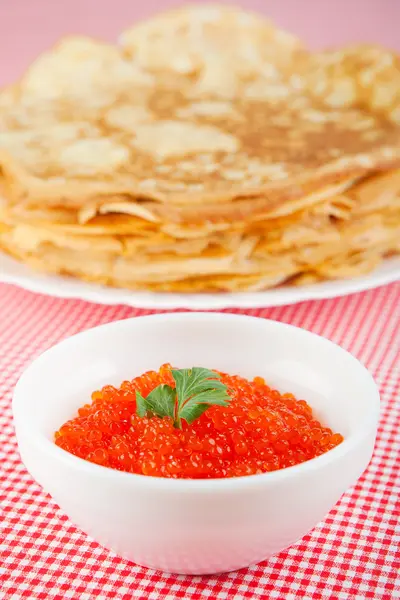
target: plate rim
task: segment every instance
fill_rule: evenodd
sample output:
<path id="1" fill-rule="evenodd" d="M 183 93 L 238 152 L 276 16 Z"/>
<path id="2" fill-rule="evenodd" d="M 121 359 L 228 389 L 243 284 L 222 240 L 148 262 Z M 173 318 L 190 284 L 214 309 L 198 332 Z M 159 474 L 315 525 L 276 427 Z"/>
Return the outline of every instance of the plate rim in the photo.
<path id="1" fill-rule="evenodd" d="M 385 260 L 377 269 L 370 274 L 354 278 L 334 280 L 305 286 L 275 288 L 270 290 L 255 292 L 187 294 L 161 292 L 145 292 L 109 287 L 76 279 L 69 280 L 66 276 L 55 275 L 38 272 L 1 252 L 0 257 L 0 282 L 15 285 L 28 291 L 59 298 L 80 300 L 109 306 L 124 305 L 134 308 L 154 310 L 173 310 L 177 309 L 196 310 L 210 310 L 268 308 L 291 305 L 306 301 L 330 299 L 372 289 L 400 280 L 400 255 Z M 64 285 L 56 285 L 61 281 Z"/>

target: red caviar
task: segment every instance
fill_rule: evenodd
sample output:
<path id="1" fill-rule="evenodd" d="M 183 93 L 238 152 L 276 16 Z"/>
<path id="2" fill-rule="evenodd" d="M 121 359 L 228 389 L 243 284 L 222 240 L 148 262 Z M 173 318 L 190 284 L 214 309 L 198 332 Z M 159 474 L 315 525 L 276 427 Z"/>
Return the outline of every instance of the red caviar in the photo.
<path id="1" fill-rule="evenodd" d="M 171 417 L 141 417 L 136 414 L 136 389 L 145 397 L 157 386 L 163 383 L 175 387 L 168 363 L 157 371 L 150 371 L 130 381 L 124 381 L 119 388 L 108 386 L 92 393 L 92 402 L 79 409 L 77 417 L 65 423 L 55 434 L 55 443 L 66 451 L 91 462 L 118 470 L 147 475 L 175 478 L 222 478 L 257 474 L 293 466 L 321 455 L 341 443 L 344 437 L 324 426 L 313 416 L 311 407 L 303 400 L 298 400 L 290 393 L 282 394 L 271 388 L 259 376 L 250 381 L 235 375 L 221 374 L 221 380 L 228 388 L 231 399 L 229 406 L 212 406 L 190 425 L 184 422 L 182 429 L 174 428 Z"/>

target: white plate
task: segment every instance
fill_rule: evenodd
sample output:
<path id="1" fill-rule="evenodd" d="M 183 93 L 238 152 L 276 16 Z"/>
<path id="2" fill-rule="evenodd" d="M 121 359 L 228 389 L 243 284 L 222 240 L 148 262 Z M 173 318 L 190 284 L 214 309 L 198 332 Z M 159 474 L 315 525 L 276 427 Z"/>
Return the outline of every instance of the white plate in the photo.
<path id="1" fill-rule="evenodd" d="M 374 288 L 400 279 L 400 257 L 388 259 L 380 267 L 370 274 L 351 279 L 331 281 L 300 287 L 283 286 L 279 288 L 261 292 L 188 294 L 174 293 L 137 292 L 123 289 L 111 288 L 66 277 L 42 274 L 35 271 L 0 253 L 0 281 L 14 284 L 31 291 L 63 298 L 75 298 L 108 305 L 123 304 L 134 307 L 152 309 L 173 309 L 180 308 L 200 310 L 206 310 L 230 308 L 261 308 L 292 304 L 306 300 L 323 299 L 346 295 Z"/>

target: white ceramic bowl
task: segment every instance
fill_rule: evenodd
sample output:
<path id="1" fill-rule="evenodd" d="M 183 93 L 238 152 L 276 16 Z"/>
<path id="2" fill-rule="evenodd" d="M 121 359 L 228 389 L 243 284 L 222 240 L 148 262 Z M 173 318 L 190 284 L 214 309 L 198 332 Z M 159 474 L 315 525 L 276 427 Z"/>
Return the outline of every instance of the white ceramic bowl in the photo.
<path id="1" fill-rule="evenodd" d="M 172 572 L 198 574 L 234 570 L 262 560 L 295 542 L 322 520 L 347 488 L 356 481 L 369 463 L 373 449 L 379 412 L 379 393 L 371 376 L 357 360 L 338 346 L 312 333 L 281 323 L 244 316 L 203 313 L 183 313 L 134 318 L 101 326 L 69 338 L 46 352 L 27 369 L 16 386 L 13 403 L 16 432 L 22 460 L 31 474 L 55 500 L 75 524 L 105 546 L 139 564 Z M 80 459 L 58 448 L 52 441 L 53 432 L 87 400 L 92 391 L 107 383 L 117 384 L 169 361 L 179 367 L 204 366 L 249 377 L 264 376 L 268 382 L 282 391 L 289 391 L 308 400 L 324 423 L 344 435 L 346 441 L 324 455 L 300 465 L 267 474 L 219 480 L 176 480 L 133 475 L 102 467 Z"/>

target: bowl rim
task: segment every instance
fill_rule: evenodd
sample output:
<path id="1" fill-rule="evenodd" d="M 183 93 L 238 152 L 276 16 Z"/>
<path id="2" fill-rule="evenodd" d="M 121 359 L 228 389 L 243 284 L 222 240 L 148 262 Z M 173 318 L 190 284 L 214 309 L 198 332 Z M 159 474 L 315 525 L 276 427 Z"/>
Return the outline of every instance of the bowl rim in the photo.
<path id="1" fill-rule="evenodd" d="M 47 349 L 32 361 L 23 372 L 14 388 L 12 403 L 13 420 L 16 425 L 16 417 L 24 403 L 25 378 L 39 364 L 47 360 L 48 355 L 61 346 L 66 347 L 74 345 L 79 338 L 92 335 L 96 331 L 125 327 L 130 324 L 139 320 L 158 321 L 170 320 L 174 321 L 196 319 L 257 321 L 279 329 L 295 330 L 306 337 L 311 337 L 319 343 L 331 346 L 344 353 L 366 381 L 370 388 L 371 406 L 367 417 L 361 421 L 360 427 L 338 446 L 328 452 L 300 464 L 270 472 L 237 477 L 208 479 L 178 479 L 131 473 L 110 468 L 92 463 L 67 452 L 60 448 L 39 430 L 31 427 L 19 417 L 16 429 L 17 442 L 23 429 L 24 437 L 29 437 L 33 443 L 41 448 L 43 452 L 52 454 L 55 460 L 60 461 L 68 467 L 88 474 L 106 479 L 123 481 L 128 485 L 144 485 L 149 488 L 155 487 L 172 493 L 179 492 L 192 492 L 227 491 L 239 488 L 271 485 L 288 478 L 300 478 L 306 473 L 320 470 L 351 453 L 363 439 L 372 433 L 376 434 L 379 416 L 380 400 L 379 389 L 368 369 L 352 354 L 331 340 L 301 327 L 266 318 L 232 313 L 183 311 L 185 312 L 151 314 L 113 321 L 90 328 L 70 336 Z"/>

